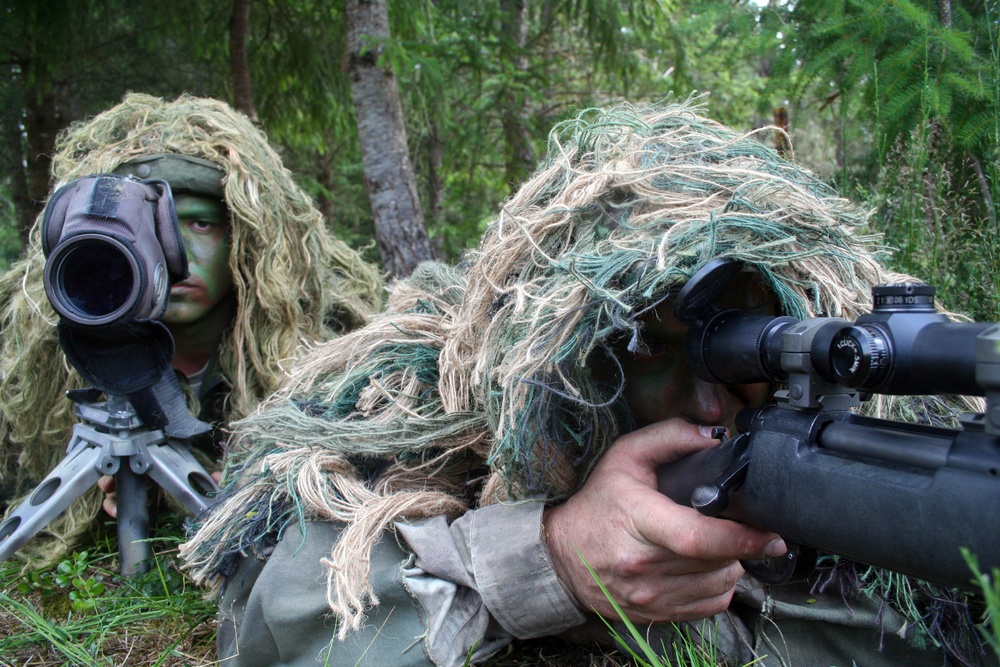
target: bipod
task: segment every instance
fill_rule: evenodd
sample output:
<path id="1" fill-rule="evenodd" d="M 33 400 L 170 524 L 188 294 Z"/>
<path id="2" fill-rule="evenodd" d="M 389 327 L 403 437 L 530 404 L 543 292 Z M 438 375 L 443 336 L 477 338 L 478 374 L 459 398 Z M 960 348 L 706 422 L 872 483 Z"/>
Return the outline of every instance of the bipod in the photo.
<path id="1" fill-rule="evenodd" d="M 161 429 L 149 429 L 142 422 L 127 397 L 109 395 L 106 401 L 97 402 L 101 392 L 94 389 L 68 391 L 68 397 L 76 403 L 75 412 L 81 421 L 74 426 L 65 457 L 0 526 L 0 562 L 4 561 L 64 511 L 104 475 L 114 475 L 116 488 L 120 567 L 121 575 L 131 575 L 143 572 L 151 556 L 146 476 L 150 478 L 196 516 L 213 503 L 212 494 L 219 490 L 214 480 L 192 454 L 187 440 L 167 437 Z"/>

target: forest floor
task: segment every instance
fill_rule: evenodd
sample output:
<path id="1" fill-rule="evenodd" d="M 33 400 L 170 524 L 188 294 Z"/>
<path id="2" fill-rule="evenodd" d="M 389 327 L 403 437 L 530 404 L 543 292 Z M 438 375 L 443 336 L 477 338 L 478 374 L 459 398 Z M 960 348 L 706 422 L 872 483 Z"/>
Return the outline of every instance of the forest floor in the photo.
<path id="1" fill-rule="evenodd" d="M 180 571 L 175 549 L 183 534 L 178 522 L 163 529 L 151 543 L 155 555 L 148 573 L 127 577 L 119 575 L 117 547 L 113 532 L 102 529 L 53 567 L 27 571 L 14 557 L 0 565 L 0 667 L 117 667 L 125 664 L 131 667 L 197 667 L 215 664 L 215 604 Z"/>

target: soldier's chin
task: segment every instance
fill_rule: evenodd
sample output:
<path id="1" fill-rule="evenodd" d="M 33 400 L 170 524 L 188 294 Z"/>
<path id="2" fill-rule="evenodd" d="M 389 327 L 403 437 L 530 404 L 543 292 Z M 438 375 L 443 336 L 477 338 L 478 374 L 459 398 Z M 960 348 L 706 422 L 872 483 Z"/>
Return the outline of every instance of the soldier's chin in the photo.
<path id="1" fill-rule="evenodd" d="M 189 323 L 197 320 L 204 314 L 203 309 L 197 305 L 188 301 L 176 302 L 171 301 L 161 319 L 164 324 L 168 325 Z"/>

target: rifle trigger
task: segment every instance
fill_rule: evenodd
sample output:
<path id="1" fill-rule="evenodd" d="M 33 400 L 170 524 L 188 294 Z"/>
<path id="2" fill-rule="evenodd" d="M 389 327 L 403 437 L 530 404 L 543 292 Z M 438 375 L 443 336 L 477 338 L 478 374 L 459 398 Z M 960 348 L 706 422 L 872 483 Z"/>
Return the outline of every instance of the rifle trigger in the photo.
<path id="1" fill-rule="evenodd" d="M 807 577 L 814 571 L 816 560 L 816 551 L 810 548 L 800 548 L 800 545 L 793 543 L 787 543 L 788 551 L 784 556 L 759 560 L 742 560 L 741 564 L 746 572 L 764 584 L 777 585 L 783 584 L 793 579 L 799 580 Z M 775 569 L 782 564 L 784 569 Z"/>

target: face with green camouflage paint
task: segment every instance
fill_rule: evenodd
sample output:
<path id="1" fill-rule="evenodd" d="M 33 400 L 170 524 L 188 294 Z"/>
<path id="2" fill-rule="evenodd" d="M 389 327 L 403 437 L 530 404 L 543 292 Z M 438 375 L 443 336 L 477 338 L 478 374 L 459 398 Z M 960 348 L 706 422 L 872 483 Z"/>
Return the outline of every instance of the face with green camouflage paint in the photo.
<path id="1" fill-rule="evenodd" d="M 209 196 L 180 193 L 174 195 L 177 213 L 188 259 L 190 274 L 187 278 L 171 287 L 168 308 L 161 319 L 172 330 L 201 325 L 226 326 L 231 315 L 232 276 L 228 264 L 230 248 L 229 212 L 223 201 Z"/>

